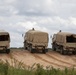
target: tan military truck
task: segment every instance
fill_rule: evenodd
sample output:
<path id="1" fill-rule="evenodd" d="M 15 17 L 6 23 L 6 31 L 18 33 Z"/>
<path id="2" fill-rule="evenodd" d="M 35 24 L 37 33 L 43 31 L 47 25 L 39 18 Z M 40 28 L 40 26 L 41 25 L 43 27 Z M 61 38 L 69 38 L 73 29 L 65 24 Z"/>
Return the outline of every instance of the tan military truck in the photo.
<path id="1" fill-rule="evenodd" d="M 33 29 L 28 31 L 27 31 L 24 37 L 24 48 L 30 50 L 31 53 L 38 52 L 36 51 L 40 51 L 44 53 L 45 53 L 49 50 L 47 49 L 48 43 L 48 33 L 40 31 L 38 31 Z"/>
<path id="2" fill-rule="evenodd" d="M 68 54 L 66 53 L 71 52 L 75 54 L 76 54 L 76 34 L 69 33 L 65 32 L 58 32 L 58 33 L 53 35 L 52 42 L 52 49 L 55 51 L 59 50 L 61 54 Z"/>
<path id="3" fill-rule="evenodd" d="M 5 51 L 7 54 L 10 53 L 10 48 L 9 50 L 10 44 L 10 37 L 9 33 L 3 30 L 0 30 L 0 51 Z"/>

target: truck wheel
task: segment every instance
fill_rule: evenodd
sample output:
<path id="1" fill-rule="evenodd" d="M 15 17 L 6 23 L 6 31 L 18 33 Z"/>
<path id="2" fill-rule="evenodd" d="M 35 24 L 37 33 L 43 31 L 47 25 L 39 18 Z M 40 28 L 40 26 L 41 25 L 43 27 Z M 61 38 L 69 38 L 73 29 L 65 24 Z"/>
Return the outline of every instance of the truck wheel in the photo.
<path id="1" fill-rule="evenodd" d="M 72 52 L 75 56 L 76 52 L 76 51 L 72 51 Z"/>
<path id="2" fill-rule="evenodd" d="M 10 49 L 6 49 L 6 53 L 9 54 L 10 53 Z"/>
<path id="3" fill-rule="evenodd" d="M 44 52 L 42 53 L 46 54 L 46 49 L 45 49 L 41 51 Z"/>
<path id="4" fill-rule="evenodd" d="M 52 50 L 55 51 L 56 51 L 56 49 L 54 45 L 52 45 Z"/>
<path id="5" fill-rule="evenodd" d="M 26 50 L 27 50 L 27 47 L 23 48 Z"/>
<path id="6" fill-rule="evenodd" d="M 48 52 L 48 49 L 46 49 L 46 52 Z"/>
<path id="7" fill-rule="evenodd" d="M 31 49 L 30 52 L 33 53 L 34 53 L 33 49 Z"/>
<path id="8" fill-rule="evenodd" d="M 24 45 L 24 49 L 27 50 L 26 43 L 25 41 Z"/>
<path id="9" fill-rule="evenodd" d="M 60 52 L 63 56 L 64 55 L 64 51 L 62 46 Z"/>
<path id="10" fill-rule="evenodd" d="M 33 50 L 32 45 L 30 45 L 30 49 L 29 49 L 31 53 L 34 53 L 34 48 Z"/>
<path id="11" fill-rule="evenodd" d="M 24 46 L 24 50 L 27 50 L 27 48 L 28 47 Z"/>
<path id="12" fill-rule="evenodd" d="M 31 53 L 34 53 L 34 49 L 31 49 Z"/>

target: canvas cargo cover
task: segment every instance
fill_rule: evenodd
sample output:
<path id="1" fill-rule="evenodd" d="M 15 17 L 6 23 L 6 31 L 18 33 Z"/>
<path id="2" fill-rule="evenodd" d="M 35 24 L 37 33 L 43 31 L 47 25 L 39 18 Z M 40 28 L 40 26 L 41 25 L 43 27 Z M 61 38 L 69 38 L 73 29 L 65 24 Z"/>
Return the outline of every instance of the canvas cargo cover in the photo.
<path id="1" fill-rule="evenodd" d="M 58 32 L 57 35 L 68 36 L 75 35 L 76 37 L 76 34 L 71 33 L 67 32 Z"/>
<path id="2" fill-rule="evenodd" d="M 66 36 L 70 36 L 73 35 L 76 39 L 76 34 L 69 33 L 65 32 L 58 32 L 56 35 L 56 42 L 63 43 L 67 42 L 66 41 Z"/>
<path id="3" fill-rule="evenodd" d="M 0 35 L 8 35 L 8 41 L 10 41 L 10 37 L 9 33 L 3 30 L 0 30 Z M 0 40 L 0 42 L 1 42 L 1 41 Z"/>
<path id="4" fill-rule="evenodd" d="M 8 35 L 9 33 L 3 30 L 0 30 L 0 35 Z"/>
<path id="5" fill-rule="evenodd" d="M 48 40 L 48 33 L 40 31 L 34 30 L 28 30 L 30 31 L 26 32 L 25 39 L 31 42 L 33 41 L 36 42 L 46 42 L 47 44 Z"/>

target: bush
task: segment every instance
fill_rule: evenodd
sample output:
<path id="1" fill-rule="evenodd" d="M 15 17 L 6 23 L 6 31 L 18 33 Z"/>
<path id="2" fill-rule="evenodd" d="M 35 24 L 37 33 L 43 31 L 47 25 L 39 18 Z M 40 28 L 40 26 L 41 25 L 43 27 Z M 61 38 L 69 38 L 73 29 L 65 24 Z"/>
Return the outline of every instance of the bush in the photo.
<path id="1" fill-rule="evenodd" d="M 0 75 L 76 75 L 76 69 L 72 68 L 68 69 L 68 68 L 63 69 L 65 70 L 56 69 L 52 67 L 48 67 L 44 68 L 43 65 L 38 64 L 34 64 L 30 67 L 31 66 L 27 67 L 21 62 L 16 62 L 18 61 L 14 59 L 14 63 L 13 61 L 14 65 L 10 65 L 8 61 L 6 59 L 5 64 L 1 59 L 0 62 Z"/>

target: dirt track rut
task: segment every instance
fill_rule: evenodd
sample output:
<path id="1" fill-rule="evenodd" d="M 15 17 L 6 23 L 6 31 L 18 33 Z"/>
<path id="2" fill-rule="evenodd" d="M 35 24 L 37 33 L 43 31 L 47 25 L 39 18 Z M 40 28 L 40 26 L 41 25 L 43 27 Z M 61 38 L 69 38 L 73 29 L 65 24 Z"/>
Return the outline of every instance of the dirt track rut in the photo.
<path id="1" fill-rule="evenodd" d="M 36 64 L 39 63 L 45 67 L 48 66 L 52 66 L 56 68 L 63 68 L 67 67 L 68 68 L 72 68 L 72 67 L 76 68 L 76 55 L 69 55 L 71 56 L 67 55 L 62 55 L 59 53 L 52 51 L 47 52 L 46 54 L 36 53 L 33 54 L 26 50 L 19 50 L 15 49 L 11 50 L 11 53 L 9 54 L 4 53 L 0 53 L 0 59 L 4 60 L 8 60 L 8 61 L 11 65 L 11 59 L 13 58 L 18 61 L 21 62 L 23 62 L 25 65 L 30 66 L 34 64 L 35 62 Z"/>

